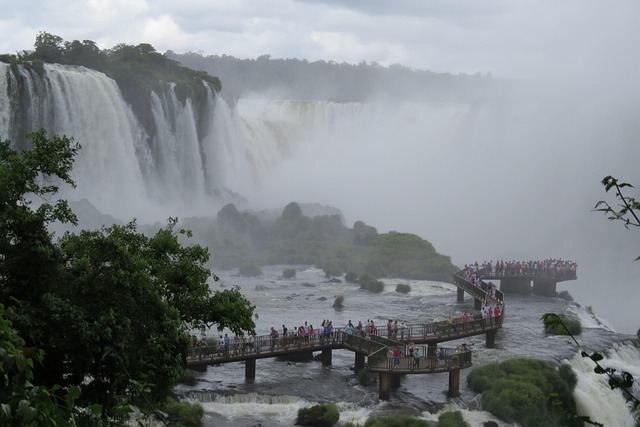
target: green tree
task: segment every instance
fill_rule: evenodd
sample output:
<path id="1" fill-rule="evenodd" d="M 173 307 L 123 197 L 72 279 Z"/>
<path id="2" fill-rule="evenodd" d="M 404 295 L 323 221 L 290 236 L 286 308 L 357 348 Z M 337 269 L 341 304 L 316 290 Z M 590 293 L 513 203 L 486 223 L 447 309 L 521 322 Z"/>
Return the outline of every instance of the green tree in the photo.
<path id="1" fill-rule="evenodd" d="M 18 336 L 10 319 L 11 315 L 0 303 L 0 379 L 3 385 L 0 389 L 0 425 L 22 427 L 59 426 L 71 426 L 73 417 L 76 426 L 82 425 L 85 421 L 97 426 L 99 421 L 95 416 L 100 414 L 101 409 L 99 405 L 94 405 L 90 411 L 77 411 L 76 398 L 79 394 L 78 387 L 72 387 L 66 391 L 56 387 L 51 389 L 41 386 L 36 386 L 32 384 L 34 363 L 39 365 L 43 361 L 43 351 L 35 351 L 24 347 L 24 340 Z"/>
<path id="2" fill-rule="evenodd" d="M 64 63 L 64 43 L 62 38 L 56 35 L 41 31 L 38 34 L 34 45 L 36 57 L 44 62 L 51 62 Z"/>
<path id="3" fill-rule="evenodd" d="M 46 227 L 53 220 L 75 222 L 75 217 L 64 200 L 51 204 L 41 201 L 56 196 L 58 182 L 74 186 L 69 174 L 79 146 L 66 137 L 48 138 L 43 130 L 30 135 L 33 148 L 18 152 L 11 149 L 7 140 L 0 143 L 0 303 L 15 312 L 13 325 L 28 347 L 48 355 L 34 370 L 33 384 L 81 390 L 77 404 L 87 407 L 92 403 L 101 403 L 103 416 L 110 419 L 125 405 L 143 396 L 147 404 L 163 402 L 184 369 L 190 328 L 203 328 L 214 325 L 239 333 L 256 328 L 253 319 L 254 306 L 235 288 L 214 292 L 209 289 L 208 278 L 218 279 L 204 266 L 209 258 L 208 250 L 197 245 L 184 246 L 179 239 L 191 237 L 188 231 L 174 229 L 178 220 L 172 219 L 152 237 L 138 233 L 135 220 L 124 226 L 113 226 L 77 234 L 67 233 L 56 243 Z M 33 198 L 41 202 L 37 209 L 32 209 Z"/>

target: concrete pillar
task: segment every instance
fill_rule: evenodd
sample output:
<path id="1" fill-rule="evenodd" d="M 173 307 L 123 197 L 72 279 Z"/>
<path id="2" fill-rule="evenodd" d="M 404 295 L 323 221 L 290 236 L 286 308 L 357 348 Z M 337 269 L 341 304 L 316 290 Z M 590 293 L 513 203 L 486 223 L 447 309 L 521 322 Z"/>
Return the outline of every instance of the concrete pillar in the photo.
<path id="1" fill-rule="evenodd" d="M 537 279 L 533 281 L 533 293 L 537 295 L 551 297 L 556 297 L 556 281 L 552 279 Z"/>
<path id="2" fill-rule="evenodd" d="M 457 302 L 459 303 L 463 303 L 464 301 L 464 290 L 461 288 L 457 288 Z"/>
<path id="3" fill-rule="evenodd" d="M 486 337 L 486 347 L 489 348 L 494 348 L 495 346 L 495 340 L 496 332 L 495 330 L 493 331 L 487 332 Z"/>
<path id="4" fill-rule="evenodd" d="M 459 390 L 460 374 L 460 369 L 453 369 L 449 371 L 449 382 L 448 397 L 458 397 L 460 394 Z"/>
<path id="5" fill-rule="evenodd" d="M 390 397 L 391 374 L 387 373 L 379 373 L 379 399 L 382 400 L 388 401 Z"/>
<path id="6" fill-rule="evenodd" d="M 474 309 L 476 310 L 480 310 L 482 307 L 482 303 L 484 302 L 479 299 L 474 299 Z"/>
<path id="7" fill-rule="evenodd" d="M 364 369 L 365 367 L 365 354 L 355 352 L 355 369 L 356 373 Z"/>
<path id="8" fill-rule="evenodd" d="M 322 365 L 326 366 L 330 366 L 332 363 L 332 351 L 329 347 L 329 349 L 324 349 L 323 348 L 321 357 L 322 363 Z"/>
<path id="9" fill-rule="evenodd" d="M 392 374 L 391 377 L 391 387 L 395 388 L 399 388 L 401 384 L 401 375 L 399 374 Z"/>
<path id="10" fill-rule="evenodd" d="M 256 368 L 256 359 L 247 359 L 245 362 L 245 378 L 249 379 L 253 379 L 255 378 Z"/>
<path id="11" fill-rule="evenodd" d="M 520 277 L 501 278 L 500 285 L 500 290 L 504 293 L 508 293 L 531 294 L 531 282 L 530 278 Z"/>

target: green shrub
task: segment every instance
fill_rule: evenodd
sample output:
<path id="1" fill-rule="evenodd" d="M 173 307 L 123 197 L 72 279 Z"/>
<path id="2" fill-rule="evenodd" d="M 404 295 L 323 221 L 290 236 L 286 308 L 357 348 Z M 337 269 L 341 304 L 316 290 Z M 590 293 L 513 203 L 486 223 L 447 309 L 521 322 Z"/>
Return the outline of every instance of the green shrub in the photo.
<path id="1" fill-rule="evenodd" d="M 384 290 L 384 283 L 373 278 L 365 274 L 365 275 L 360 276 L 359 283 L 360 281 L 360 288 L 363 289 L 368 290 L 372 292 L 379 293 Z"/>
<path id="2" fill-rule="evenodd" d="M 345 274 L 345 280 L 350 283 L 356 283 L 358 280 L 358 275 L 357 273 L 353 271 L 350 271 Z"/>
<path id="3" fill-rule="evenodd" d="M 197 382 L 197 377 L 195 371 L 186 368 L 182 376 L 178 381 L 180 383 L 185 384 L 190 386 L 194 386 Z"/>
<path id="4" fill-rule="evenodd" d="M 357 374 L 358 383 L 363 386 L 367 386 L 369 381 L 369 374 L 368 370 L 364 369 L 361 369 Z"/>
<path id="5" fill-rule="evenodd" d="M 399 292 L 405 294 L 409 293 L 411 290 L 411 286 L 408 284 L 398 284 L 396 287 L 396 292 Z"/>
<path id="6" fill-rule="evenodd" d="M 344 300 L 344 296 L 340 295 L 338 296 L 336 296 L 333 306 L 333 308 L 343 308 L 344 306 L 343 304 Z"/>
<path id="7" fill-rule="evenodd" d="M 342 275 L 342 271 L 340 267 L 337 262 L 333 261 L 328 261 L 323 264 L 323 270 L 325 274 L 326 277 L 337 277 Z"/>
<path id="8" fill-rule="evenodd" d="M 260 276 L 263 274 L 261 268 L 258 266 L 254 264 L 244 264 L 239 267 L 239 275 L 245 277 L 253 277 Z"/>
<path id="9" fill-rule="evenodd" d="M 576 405 L 572 394 L 578 380 L 569 365 L 556 366 L 548 362 L 534 359 L 518 358 L 507 360 L 501 363 L 491 363 L 474 369 L 469 373 L 467 380 L 470 388 L 477 393 L 482 393 L 482 404 L 485 409 L 506 422 L 518 424 L 523 427 L 536 427 L 541 425 L 557 427 L 564 426 L 582 426 L 583 422 L 573 418 L 571 414 L 576 414 Z"/>
<path id="10" fill-rule="evenodd" d="M 559 315 L 560 318 L 564 324 L 564 325 L 554 322 L 552 318 L 546 318 L 544 321 L 545 328 L 545 332 L 549 334 L 564 335 L 568 335 L 570 334 L 575 336 L 581 334 L 582 330 L 581 322 L 577 319 L 573 319 L 569 318 L 564 315 Z"/>
<path id="11" fill-rule="evenodd" d="M 311 426 L 314 427 L 333 427 L 339 420 L 340 414 L 337 405 L 332 402 L 327 402 L 321 404 L 299 409 L 295 425 Z"/>
<path id="12" fill-rule="evenodd" d="M 376 416 L 368 418 L 363 427 L 429 427 L 429 423 L 425 420 L 419 419 L 414 417 L 401 415 L 402 416 Z"/>
<path id="13" fill-rule="evenodd" d="M 166 411 L 170 420 L 182 422 L 184 426 L 197 426 L 201 425 L 201 419 L 204 413 L 203 408 L 199 403 L 181 402 L 176 401 L 173 399 L 169 399 L 166 407 Z"/>
<path id="14" fill-rule="evenodd" d="M 463 416 L 460 411 L 449 411 L 439 415 L 438 420 L 438 427 L 469 427 L 469 424 L 465 421 Z"/>
<path id="15" fill-rule="evenodd" d="M 283 278 L 287 279 L 294 278 L 296 275 L 296 270 L 292 268 L 287 268 L 285 269 L 284 269 L 282 274 Z"/>

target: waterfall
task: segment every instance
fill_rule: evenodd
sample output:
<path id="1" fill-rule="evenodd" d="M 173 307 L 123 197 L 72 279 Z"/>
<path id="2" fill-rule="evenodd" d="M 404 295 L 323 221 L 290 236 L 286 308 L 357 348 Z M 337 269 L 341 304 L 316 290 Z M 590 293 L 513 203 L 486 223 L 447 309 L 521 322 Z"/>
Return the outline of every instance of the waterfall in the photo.
<path id="1" fill-rule="evenodd" d="M 588 416 L 594 421 L 602 423 L 606 426 L 629 427 L 636 426 L 635 421 L 630 412 L 625 398 L 620 390 L 611 390 L 607 382 L 607 376 L 594 373 L 595 364 L 589 359 L 577 354 L 568 362 L 577 374 L 578 381 L 574 394 L 577 404 L 578 414 Z M 601 352 L 606 357 L 599 363 L 604 367 L 614 368 L 617 372 L 626 371 L 632 374 L 636 382 L 640 376 L 640 366 L 638 362 L 640 358 L 640 349 L 632 343 L 617 343 L 605 352 Z M 633 392 L 637 397 L 640 392 L 640 388 L 636 385 Z"/>

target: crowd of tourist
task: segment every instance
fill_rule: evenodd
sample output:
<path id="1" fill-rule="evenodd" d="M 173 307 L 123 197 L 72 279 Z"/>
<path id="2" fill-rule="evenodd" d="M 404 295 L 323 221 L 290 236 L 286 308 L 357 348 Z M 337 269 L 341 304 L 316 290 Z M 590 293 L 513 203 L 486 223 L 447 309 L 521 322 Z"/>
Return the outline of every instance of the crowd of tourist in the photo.
<path id="1" fill-rule="evenodd" d="M 464 266 L 463 273 L 464 276 L 476 280 L 482 275 L 501 276 L 520 276 L 543 277 L 556 277 L 575 276 L 577 268 L 577 263 L 572 261 L 560 259 L 550 258 L 548 259 L 523 261 L 513 260 L 485 261 L 480 264 L 476 261 L 475 263 Z"/>

